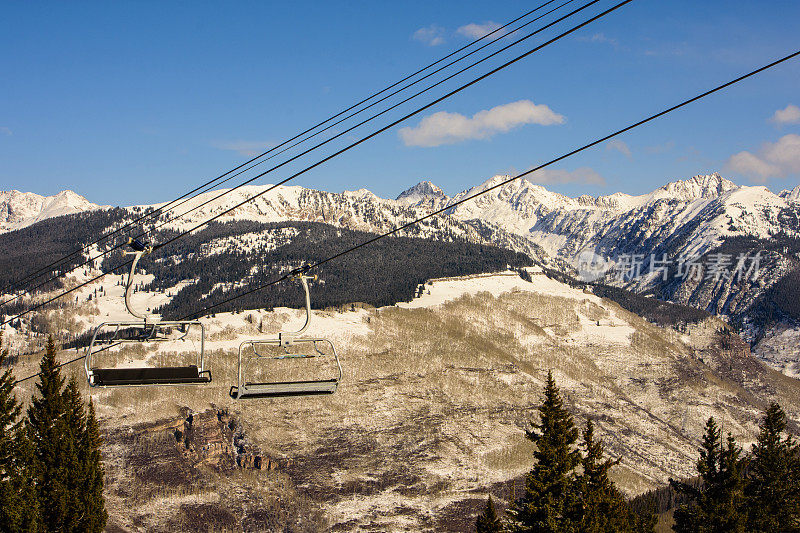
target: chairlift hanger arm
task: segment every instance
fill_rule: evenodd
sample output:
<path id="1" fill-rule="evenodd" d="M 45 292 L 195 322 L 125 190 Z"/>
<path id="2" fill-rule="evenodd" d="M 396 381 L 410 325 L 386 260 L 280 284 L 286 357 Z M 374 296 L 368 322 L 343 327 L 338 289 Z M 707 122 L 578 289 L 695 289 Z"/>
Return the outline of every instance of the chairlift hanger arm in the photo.
<path id="1" fill-rule="evenodd" d="M 130 301 L 131 289 L 133 285 L 133 279 L 137 265 L 142 256 L 150 254 L 154 250 L 153 246 L 140 241 L 139 239 L 129 238 L 128 245 L 132 251 L 122 252 L 126 255 L 135 255 L 127 280 L 125 290 L 125 305 L 128 312 L 135 317 L 147 321 L 147 315 L 133 309 Z"/>
<path id="2" fill-rule="evenodd" d="M 291 332 L 279 332 L 279 342 L 281 346 L 288 346 L 292 344 L 295 338 L 303 334 L 307 329 L 310 323 L 311 315 L 310 293 L 308 285 L 308 280 L 317 280 L 317 275 L 309 276 L 303 273 L 309 269 L 306 267 L 293 271 L 293 279 L 299 280 L 302 285 L 304 290 L 306 315 L 305 322 L 299 330 Z"/>

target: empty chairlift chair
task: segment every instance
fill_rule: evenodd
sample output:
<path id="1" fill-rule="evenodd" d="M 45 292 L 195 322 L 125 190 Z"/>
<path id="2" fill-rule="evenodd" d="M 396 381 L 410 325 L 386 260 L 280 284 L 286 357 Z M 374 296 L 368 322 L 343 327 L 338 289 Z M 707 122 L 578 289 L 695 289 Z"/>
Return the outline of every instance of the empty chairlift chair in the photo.
<path id="1" fill-rule="evenodd" d="M 317 278 L 301 274 L 296 277 L 302 285 L 305 293 L 305 302 L 306 316 L 304 325 L 300 330 L 292 332 L 280 332 L 276 338 L 261 340 L 247 340 L 240 345 L 238 355 L 238 384 L 231 387 L 230 394 L 233 399 L 284 397 L 333 394 L 337 389 L 342 377 L 342 368 L 334 344 L 328 339 L 303 335 L 308 328 L 311 316 L 310 296 L 307 280 Z M 246 379 L 246 362 L 267 359 L 290 362 L 311 358 L 332 358 L 331 363 L 335 363 L 335 377 L 323 379 L 284 381 L 256 381 Z M 283 352 L 279 355 L 270 355 L 259 352 L 259 348 L 274 347 L 282 348 Z M 309 349 L 303 354 L 289 353 L 288 348 L 297 345 L 305 346 Z M 318 348 L 326 345 L 331 352 L 325 353 Z M 252 352 L 252 356 L 244 357 L 248 352 Z"/>
<path id="2" fill-rule="evenodd" d="M 85 367 L 88 382 L 91 387 L 180 385 L 185 384 L 202 384 L 211 382 L 211 372 L 204 369 L 204 350 L 205 330 L 203 324 L 197 320 L 179 321 L 162 321 L 158 315 L 148 315 L 135 311 L 131 305 L 131 294 L 135 269 L 141 257 L 152 252 L 152 247 L 144 244 L 137 240 L 129 239 L 129 245 L 132 250 L 125 255 L 135 255 L 127 280 L 125 290 L 125 305 L 127 310 L 136 320 L 104 322 L 96 328 L 86 352 Z M 160 342 L 186 339 L 193 329 L 200 331 L 200 349 L 195 364 L 184 366 L 163 367 L 101 368 L 93 366 L 97 355 L 118 344 Z M 172 335 L 173 331 L 178 331 L 180 336 Z"/>

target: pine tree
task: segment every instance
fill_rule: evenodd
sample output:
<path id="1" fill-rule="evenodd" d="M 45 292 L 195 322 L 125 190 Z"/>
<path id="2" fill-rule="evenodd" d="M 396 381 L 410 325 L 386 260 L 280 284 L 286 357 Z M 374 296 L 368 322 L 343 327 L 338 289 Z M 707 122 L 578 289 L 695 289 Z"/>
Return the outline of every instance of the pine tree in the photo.
<path id="1" fill-rule="evenodd" d="M 800 448 L 790 435 L 783 437 L 786 430 L 786 415 L 777 403 L 772 403 L 766 411 L 757 441 L 753 446 L 746 492 L 748 499 L 748 517 L 747 530 L 754 532 L 767 532 L 778 531 L 795 532 L 800 531 Z"/>
<path id="2" fill-rule="evenodd" d="M 62 391 L 65 381 L 56 367 L 55 346 L 50 338 L 40 365 L 40 379 L 37 385 L 39 396 L 33 398 L 27 412 L 26 429 L 33 448 L 33 462 L 34 478 L 38 500 L 44 503 L 40 513 L 41 529 L 45 531 L 55 531 L 61 529 L 67 512 L 67 490 L 65 484 L 67 473 L 59 466 L 69 439 L 66 429 Z"/>
<path id="3" fill-rule="evenodd" d="M 36 500 L 28 478 L 29 468 L 25 460 L 27 448 L 19 417 L 21 408 L 13 393 L 14 379 L 11 369 L 7 369 L 0 377 L 0 531 L 36 531 Z M 9 354 L 3 349 L 0 353 L 0 366 Z M 0 330 L 0 345 L 2 345 L 2 334 Z"/>
<path id="4" fill-rule="evenodd" d="M 729 434 L 726 444 L 722 443 L 721 432 L 712 416 L 708 421 L 697 466 L 702 485 L 698 488 L 670 480 L 674 487 L 692 498 L 693 502 L 676 509 L 674 530 L 679 533 L 689 532 L 700 533 L 744 532 L 746 515 L 745 510 L 743 468 L 745 463 L 740 457 L 741 449 L 737 447 L 733 438 Z"/>
<path id="5" fill-rule="evenodd" d="M 66 487 L 67 507 L 67 523 L 73 527 L 64 529 L 75 531 L 85 531 L 84 524 L 86 518 L 85 497 L 84 499 L 86 466 L 85 460 L 88 449 L 87 443 L 86 418 L 84 403 L 79 391 L 76 379 L 73 375 L 69 380 L 63 392 L 63 398 L 65 409 L 65 429 L 69 434 L 65 444 L 67 452 L 62 458 L 62 467 L 69 471 L 69 476 L 64 481 Z"/>
<path id="6" fill-rule="evenodd" d="M 502 524 L 500 519 L 497 515 L 492 498 L 490 495 L 483 513 L 479 515 L 476 521 L 476 533 L 500 533 L 502 530 Z"/>
<path id="7" fill-rule="evenodd" d="M 100 446 L 102 442 L 96 417 L 93 403 L 90 398 L 88 413 L 86 417 L 86 430 L 84 442 L 84 488 L 82 492 L 84 497 L 83 504 L 86 514 L 84 521 L 84 530 L 88 533 L 98 533 L 104 531 L 107 520 L 107 514 L 103 494 L 103 479 L 104 473 L 101 462 Z"/>
<path id="8" fill-rule="evenodd" d="M 26 427 L 32 448 L 33 477 L 40 509 L 39 522 L 40 529 L 46 531 L 86 532 L 89 519 L 84 495 L 87 489 L 86 480 L 86 462 L 85 453 L 88 448 L 88 432 L 85 412 L 77 384 L 74 378 L 66 385 L 55 360 L 56 348 L 51 336 L 40 365 L 40 380 L 37 386 L 39 395 L 33 398 L 27 412 Z"/>
<path id="9" fill-rule="evenodd" d="M 537 446 L 534 456 L 536 463 L 526 477 L 525 493 L 513 506 L 509 511 L 512 527 L 515 531 L 526 532 L 550 532 L 573 531 L 576 527 L 569 515 L 569 503 L 577 494 L 574 471 L 581 461 L 580 452 L 574 447 L 579 435 L 571 415 L 565 408 L 551 371 L 549 372 L 544 393 L 545 397 L 539 409 L 540 423 L 531 422 L 532 429 L 526 432 L 526 437 Z"/>
<path id="10" fill-rule="evenodd" d="M 603 460 L 603 450 L 602 443 L 594 438 L 594 424 L 590 419 L 583 434 L 583 445 L 585 453 L 582 459 L 583 471 L 577 480 L 581 496 L 573 502 L 573 519 L 578 525 L 578 531 L 582 533 L 613 533 L 630 531 L 633 526 L 634 519 L 629 510 L 622 495 L 608 476 L 610 470 L 619 461 Z"/>

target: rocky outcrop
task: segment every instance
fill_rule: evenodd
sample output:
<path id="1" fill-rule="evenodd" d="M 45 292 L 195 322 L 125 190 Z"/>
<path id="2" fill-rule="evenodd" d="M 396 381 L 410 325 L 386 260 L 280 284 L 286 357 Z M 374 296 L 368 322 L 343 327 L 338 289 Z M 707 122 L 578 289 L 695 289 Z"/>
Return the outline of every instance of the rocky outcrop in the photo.
<path id="1" fill-rule="evenodd" d="M 192 467 L 209 466 L 219 471 L 229 471 L 236 468 L 259 470 L 275 470 L 278 466 L 278 462 L 262 455 L 254 445 L 248 442 L 243 429 L 235 418 L 226 410 L 211 409 L 200 413 L 188 413 L 182 422 L 178 421 L 174 427 L 175 442 L 184 450 L 185 455 Z"/>

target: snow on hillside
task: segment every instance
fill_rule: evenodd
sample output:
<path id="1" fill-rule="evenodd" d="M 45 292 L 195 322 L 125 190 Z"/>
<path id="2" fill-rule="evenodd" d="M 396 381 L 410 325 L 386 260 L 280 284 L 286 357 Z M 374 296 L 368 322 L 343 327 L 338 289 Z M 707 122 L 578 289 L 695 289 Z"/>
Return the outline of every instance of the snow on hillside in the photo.
<path id="1" fill-rule="evenodd" d="M 800 191 L 800 186 L 794 191 L 777 195 L 762 187 L 738 186 L 716 173 L 672 182 L 650 193 L 636 196 L 620 193 L 605 196 L 569 198 L 523 179 L 515 180 L 454 208 L 439 218 L 451 221 L 448 228 L 454 231 L 453 221 L 480 225 L 483 242 L 498 244 L 527 252 L 540 246 L 551 256 L 576 264 L 580 255 L 587 251 L 610 259 L 620 253 L 619 246 L 623 243 L 630 251 L 648 255 L 655 244 L 681 240 L 681 248 L 672 252 L 686 254 L 705 253 L 729 236 L 744 235 L 766 238 L 779 231 L 797 231 L 783 226 L 778 215 Z M 186 229 L 256 195 L 261 195 L 224 216 L 220 220 L 252 220 L 263 222 L 290 220 L 317 221 L 365 231 L 385 231 L 429 212 L 486 190 L 510 178 L 498 175 L 451 198 L 432 182 L 424 181 L 400 194 L 396 200 L 379 198 L 365 189 L 337 194 L 291 186 L 281 186 L 264 193 L 271 185 L 244 187 L 215 200 L 225 190 L 208 192 L 182 206 L 176 214 L 196 210 L 169 224 L 176 229 Z M 462 226 L 456 231 L 465 236 L 472 232 Z M 419 236 L 430 236 L 437 230 L 429 228 Z"/>
<path id="2" fill-rule="evenodd" d="M 49 218 L 102 208 L 100 206 L 89 201 L 85 198 L 69 190 L 64 190 L 53 196 L 42 196 L 34 193 L 13 191 L 0 191 L 0 233 L 19 229 Z"/>
<path id="3" fill-rule="evenodd" d="M 643 258 L 668 256 L 674 263 L 681 257 L 706 254 L 730 237 L 741 236 L 769 239 L 778 234 L 800 236 L 796 222 L 800 203 L 800 186 L 777 195 L 762 186 L 739 186 L 715 173 L 671 182 L 649 193 L 635 196 L 618 192 L 607 196 L 570 198 L 523 179 L 514 180 L 404 231 L 402 235 L 496 245 L 528 254 L 537 264 L 572 274 L 580 270 L 587 257 L 606 268 L 622 265 L 619 257 L 636 255 Z M 366 189 L 333 193 L 294 186 L 248 185 L 224 195 L 228 190 L 207 191 L 168 214 L 165 229 L 188 230 L 218 215 L 220 222 L 243 220 L 261 222 L 308 221 L 375 233 L 385 232 L 506 181 L 510 177 L 498 175 L 451 198 L 432 182 L 424 181 L 403 192 L 395 200 L 379 198 Z M 748 318 L 734 314 L 747 312 L 745 304 L 756 300 L 785 274 L 789 259 L 771 258 L 783 266 L 772 269 L 770 277 L 743 290 L 719 287 L 697 292 L 690 286 L 675 291 L 674 301 L 739 319 Z M 65 192 L 46 204 L 21 193 L 5 193 L 5 220 L 26 216 L 49 216 L 83 205 Z M 233 250 L 271 250 L 284 236 L 262 231 L 216 240 L 200 247 L 199 252 L 205 255 L 223 254 Z M 627 286 L 641 292 L 653 291 L 657 276 L 642 275 Z M 711 308 L 713 302 L 727 302 L 725 291 L 739 295 L 737 307 Z M 159 205 L 128 207 L 134 216 Z M 13 202 L 8 200 L 10 194 L 20 198 Z"/>
<path id="4" fill-rule="evenodd" d="M 299 309 L 254 310 L 206 317 L 208 362 L 215 380 L 209 386 L 142 389 L 94 389 L 91 393 L 104 427 L 136 433 L 139 422 L 153 430 L 167 412 L 202 412 L 210 406 L 237 414 L 247 431 L 245 444 L 279 460 L 279 472 L 319 507 L 332 526 L 351 529 L 432 530 L 431 519 L 470 511 L 471 500 L 484 503 L 488 489 L 522 477 L 532 464 L 531 448 L 523 435 L 535 412 L 547 371 L 551 368 L 579 427 L 591 416 L 609 457 L 621 459 L 611 472 L 626 494 L 636 494 L 666 483 L 669 477 L 693 476 L 703 424 L 713 414 L 741 443 L 753 441 L 761 407 L 777 395 L 793 420 L 800 406 L 792 385 L 763 370 L 744 347 L 729 343 L 717 348 L 720 322 L 713 319 L 682 334 L 658 327 L 608 301 L 559 282 L 532 268 L 529 282 L 510 272 L 430 280 L 413 302 L 375 309 L 315 310 L 308 334 L 334 340 L 345 374 L 337 394 L 327 397 L 234 402 L 227 393 L 236 380 L 238 343 L 300 327 L 304 316 Z M 78 308 L 55 311 L 62 318 L 77 318 L 84 327 L 115 316 L 123 309 L 119 279 L 115 275 L 94 298 L 95 285 L 81 289 Z M 162 343 L 118 355 L 103 354 L 104 361 L 128 367 L 138 362 L 176 361 L 195 356 L 200 340 L 193 334 L 185 342 Z M 247 372 L 268 364 L 275 377 L 302 367 L 304 360 L 251 361 Z M 36 358 L 22 358 L 16 372 L 23 376 L 36 369 Z M 137 294 L 135 302 L 147 306 L 170 296 Z M 128 516 L 140 506 L 115 509 L 116 492 L 110 492 L 112 514 Z M 191 495 L 205 484 L 193 478 L 184 490 Z M 109 480 L 138 488 L 134 477 Z M 163 442 L 175 443 L 172 426 L 165 430 Z M 36 384 L 26 381 L 21 387 L 28 394 Z M 79 364 L 69 368 L 83 372 Z"/>
<path id="5" fill-rule="evenodd" d="M 781 211 L 800 198 L 800 187 L 777 195 L 762 187 L 738 186 L 716 173 L 672 182 L 650 193 L 634 196 L 622 193 L 596 197 L 584 196 L 572 198 L 550 191 L 525 179 L 515 180 L 408 230 L 407 234 L 423 237 L 448 236 L 507 247 L 530 254 L 543 263 L 563 260 L 577 267 L 581 254 L 588 252 L 612 261 L 624 245 L 625 252 L 649 255 L 654 247 L 666 242 L 681 242 L 679 249 L 669 250 L 675 254 L 705 253 L 727 237 L 742 235 L 767 238 L 778 232 L 797 233 L 797 228 L 786 227 L 779 217 Z M 223 189 L 206 192 L 170 212 L 166 227 L 182 231 L 219 215 L 218 221 L 248 220 L 260 222 L 301 221 L 321 222 L 362 231 L 383 232 L 490 188 L 510 177 L 498 175 L 451 198 L 430 181 L 423 181 L 400 194 L 395 200 L 380 198 L 365 189 L 335 193 L 313 190 L 297 186 L 248 185 L 235 190 Z M 27 193 L 0 193 L 0 228 L 20 227 L 45 217 L 98 207 L 66 190 L 50 200 Z M 165 204 L 129 207 L 134 214 Z"/>
<path id="6" fill-rule="evenodd" d="M 760 359 L 779 371 L 789 376 L 800 379 L 800 326 L 783 323 L 778 323 L 768 331 L 754 348 L 754 352 Z"/>

